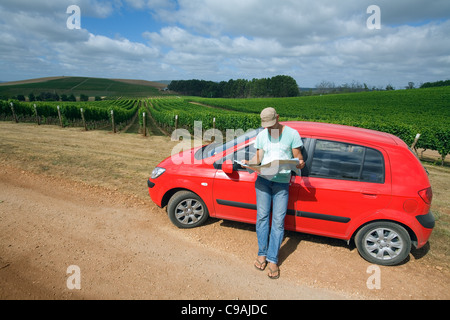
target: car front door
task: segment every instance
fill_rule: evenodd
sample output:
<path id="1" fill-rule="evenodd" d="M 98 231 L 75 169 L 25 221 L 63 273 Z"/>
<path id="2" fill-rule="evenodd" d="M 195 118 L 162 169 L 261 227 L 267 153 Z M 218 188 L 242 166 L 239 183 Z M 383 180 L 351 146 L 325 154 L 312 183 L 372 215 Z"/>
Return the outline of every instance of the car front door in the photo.
<path id="1" fill-rule="evenodd" d="M 249 223 L 256 223 L 256 194 L 254 185 L 257 177 L 257 173 L 250 173 L 235 163 L 233 173 L 225 173 L 221 168 L 221 164 L 228 159 L 232 161 L 236 160 L 251 159 L 256 152 L 252 141 L 251 143 L 235 152 L 221 159 L 214 164 L 217 169 L 214 180 L 213 187 L 213 198 L 215 209 L 215 217 L 220 218 L 234 220 Z M 295 230 L 295 207 L 298 200 L 299 189 L 299 185 L 294 182 L 301 177 L 292 176 L 290 186 L 288 208 L 285 223 L 287 229 Z M 308 158 L 303 150 L 304 159 Z M 303 139 L 304 144 L 307 142 Z"/>
<path id="2" fill-rule="evenodd" d="M 225 173 L 222 169 L 222 164 L 226 161 L 242 160 L 245 159 L 247 160 L 252 158 L 256 151 L 252 143 L 217 161 L 213 164 L 217 169 L 213 184 L 213 197 L 215 216 L 218 218 L 233 220 L 250 223 L 256 223 L 256 194 L 254 185 L 256 178 L 256 173 L 250 173 L 246 170 L 242 168 L 235 162 L 232 173 Z"/>

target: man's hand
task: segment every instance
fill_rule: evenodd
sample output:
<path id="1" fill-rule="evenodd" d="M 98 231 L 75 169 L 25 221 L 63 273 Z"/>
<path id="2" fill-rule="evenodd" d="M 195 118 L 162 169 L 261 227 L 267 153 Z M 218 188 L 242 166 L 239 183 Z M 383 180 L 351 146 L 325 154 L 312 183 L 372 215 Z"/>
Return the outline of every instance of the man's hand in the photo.
<path id="1" fill-rule="evenodd" d="M 302 153 L 301 152 L 301 148 L 295 148 L 291 150 L 293 151 L 292 152 L 293 156 L 299 160 L 299 164 L 296 167 L 299 169 L 301 169 L 305 167 L 305 163 L 303 159 Z"/>
<path id="2" fill-rule="evenodd" d="M 299 169 L 303 169 L 305 167 L 305 163 L 304 160 L 299 160 L 299 163 L 296 167 Z"/>

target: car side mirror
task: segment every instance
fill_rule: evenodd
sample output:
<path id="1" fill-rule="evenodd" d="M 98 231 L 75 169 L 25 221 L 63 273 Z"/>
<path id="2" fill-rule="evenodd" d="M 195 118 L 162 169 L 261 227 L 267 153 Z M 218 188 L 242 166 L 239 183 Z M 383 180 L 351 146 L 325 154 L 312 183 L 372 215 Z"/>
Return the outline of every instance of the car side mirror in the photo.
<path id="1" fill-rule="evenodd" d="M 226 160 L 222 165 L 222 169 L 225 173 L 229 174 L 233 173 L 233 161 L 229 160 Z"/>

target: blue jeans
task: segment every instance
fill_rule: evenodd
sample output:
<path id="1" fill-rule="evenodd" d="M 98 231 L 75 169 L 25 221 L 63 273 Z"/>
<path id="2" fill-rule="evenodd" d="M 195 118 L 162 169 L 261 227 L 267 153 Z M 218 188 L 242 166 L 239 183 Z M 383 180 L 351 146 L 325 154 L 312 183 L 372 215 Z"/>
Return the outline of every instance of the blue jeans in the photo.
<path id="1" fill-rule="evenodd" d="M 287 209 L 289 192 L 289 183 L 283 183 L 273 182 L 258 176 L 255 185 L 257 204 L 257 216 L 256 229 L 258 244 L 258 256 L 265 256 L 267 261 L 277 264 L 278 262 L 278 254 L 284 235 L 284 222 Z M 272 224 L 270 228 L 270 220 L 271 204 L 272 206 Z"/>

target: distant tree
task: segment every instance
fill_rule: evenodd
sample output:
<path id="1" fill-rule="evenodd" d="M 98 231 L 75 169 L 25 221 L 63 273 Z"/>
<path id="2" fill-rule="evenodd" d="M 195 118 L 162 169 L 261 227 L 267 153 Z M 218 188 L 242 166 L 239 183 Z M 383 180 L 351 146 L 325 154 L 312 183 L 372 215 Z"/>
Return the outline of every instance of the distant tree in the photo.
<path id="1" fill-rule="evenodd" d="M 318 84 L 316 86 L 317 92 L 321 94 L 326 93 L 334 92 L 336 88 L 336 86 L 334 82 L 326 81 L 327 80 L 323 80 Z"/>
<path id="2" fill-rule="evenodd" d="M 30 102 L 37 100 L 36 99 L 35 95 L 32 93 L 31 92 L 28 96 Z"/>
<path id="3" fill-rule="evenodd" d="M 73 93 L 68 97 L 68 100 L 66 101 L 71 101 L 75 102 L 76 100 L 76 98 Z"/>
<path id="4" fill-rule="evenodd" d="M 387 85 L 385 90 L 387 91 L 394 90 L 394 87 L 390 84 Z"/>
<path id="5" fill-rule="evenodd" d="M 60 99 L 59 95 L 55 92 L 54 93 L 50 92 L 41 92 L 37 97 L 36 95 L 35 100 L 40 101 L 59 101 Z"/>
<path id="6" fill-rule="evenodd" d="M 45 101 L 46 97 L 46 93 L 44 92 L 42 92 L 36 96 L 36 101 Z"/>
<path id="7" fill-rule="evenodd" d="M 414 89 L 415 85 L 414 82 L 408 82 L 408 85 L 404 88 L 409 89 Z"/>
<path id="8" fill-rule="evenodd" d="M 80 94 L 80 101 L 88 101 L 89 100 L 89 96 L 88 96 L 84 94 Z"/>
<path id="9" fill-rule="evenodd" d="M 17 96 L 17 100 L 20 101 L 25 101 L 26 100 L 24 95 L 20 94 L 18 95 Z"/>
<path id="10" fill-rule="evenodd" d="M 296 80 L 289 76 L 281 75 L 274 77 L 270 79 L 271 84 L 270 86 L 272 90 L 272 96 L 277 97 L 294 97 L 299 95 L 299 89 Z"/>
<path id="11" fill-rule="evenodd" d="M 102 101 L 102 98 L 99 96 L 95 96 L 95 101 Z"/>
<path id="12" fill-rule="evenodd" d="M 61 101 L 69 101 L 68 98 L 69 97 L 65 94 L 62 94 L 61 97 Z"/>

